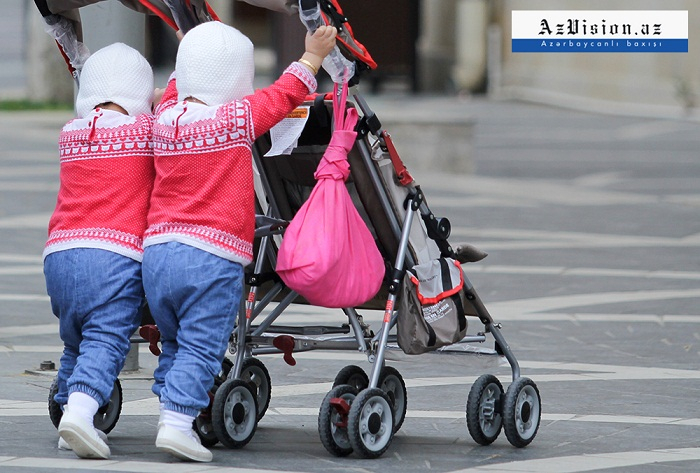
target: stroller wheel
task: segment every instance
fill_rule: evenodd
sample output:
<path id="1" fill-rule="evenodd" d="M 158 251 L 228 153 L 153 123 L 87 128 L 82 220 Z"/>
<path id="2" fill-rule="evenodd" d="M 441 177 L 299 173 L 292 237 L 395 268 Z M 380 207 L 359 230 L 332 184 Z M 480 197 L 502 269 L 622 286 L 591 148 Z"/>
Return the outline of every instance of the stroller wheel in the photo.
<path id="1" fill-rule="evenodd" d="M 94 417 L 94 427 L 106 434 L 112 431 L 117 423 L 121 412 L 123 400 L 123 395 L 121 385 L 119 379 L 116 379 L 113 388 L 110 399 L 107 405 L 100 408 Z M 63 413 L 60 406 L 54 399 L 54 397 L 58 391 L 58 383 L 56 377 L 49 388 L 48 405 L 49 416 L 54 426 L 58 429 Z"/>
<path id="2" fill-rule="evenodd" d="M 521 377 L 514 381 L 507 389 L 504 401 L 503 410 L 504 431 L 510 443 L 516 447 L 524 447 L 530 443 L 534 438 L 536 434 L 540 423 L 541 413 L 541 402 L 539 392 L 534 382 L 528 378 Z"/>
<path id="3" fill-rule="evenodd" d="M 193 422 L 193 428 L 200 440 L 202 445 L 207 448 L 211 448 L 218 443 L 218 439 L 213 429 L 211 419 L 200 413 Z"/>
<path id="4" fill-rule="evenodd" d="M 212 408 L 212 424 L 214 432 L 223 445 L 230 448 L 242 448 L 253 438 L 257 425 L 257 397 L 247 382 L 240 379 L 230 379 L 223 383 L 216 391 Z"/>
<path id="5" fill-rule="evenodd" d="M 246 358 L 243 362 L 241 372 L 241 379 L 249 384 L 251 388 L 256 395 L 257 401 L 257 421 L 263 418 L 269 405 L 271 397 L 271 379 L 268 371 L 263 362 L 256 358 Z"/>
<path id="6" fill-rule="evenodd" d="M 212 421 L 212 411 L 215 394 L 218 389 L 227 379 L 229 373 L 233 366 L 233 362 L 225 356 L 222 361 L 222 371 L 214 378 L 214 384 L 208 393 L 210 400 L 209 404 L 206 409 L 202 410 L 193 422 L 193 429 L 199 438 L 203 447 L 210 448 L 217 444 L 219 440 L 214 431 Z"/>
<path id="7" fill-rule="evenodd" d="M 215 393 L 218 388 L 223 382 L 218 375 L 215 379 L 215 383 L 210 390 L 208 394 L 210 399 L 209 404 L 206 409 L 202 410 L 193 422 L 193 429 L 199 438 L 203 446 L 207 448 L 213 447 L 219 441 L 213 429 L 211 412 Z"/>
<path id="8" fill-rule="evenodd" d="M 378 388 L 369 388 L 362 391 L 357 395 L 350 408 L 348 419 L 348 433 L 351 445 L 355 453 L 364 458 L 378 458 L 387 450 L 393 438 L 394 429 L 393 410 L 389 398 L 385 392 Z"/>
<path id="9" fill-rule="evenodd" d="M 349 455 L 353 450 L 349 440 L 347 427 L 349 410 L 358 392 L 354 386 L 348 385 L 339 385 L 332 388 L 323 400 L 320 408 L 318 420 L 318 428 L 321 441 L 328 452 L 336 456 L 341 457 Z"/>
<path id="10" fill-rule="evenodd" d="M 466 410 L 466 417 L 468 430 L 474 441 L 481 445 L 488 445 L 495 441 L 500 433 L 503 422 L 501 405 L 501 401 L 503 394 L 503 388 L 499 380 L 494 375 L 486 374 L 479 377 L 471 387 L 467 401 Z"/>
<path id="11" fill-rule="evenodd" d="M 358 392 L 367 388 L 369 384 L 369 377 L 361 367 L 354 365 L 348 365 L 341 369 L 336 376 L 333 384 L 333 388 L 340 385 L 349 385 L 355 387 Z"/>
<path id="12" fill-rule="evenodd" d="M 233 366 L 233 362 L 228 358 L 224 357 L 222 361 L 222 369 L 220 373 L 217 377 L 217 381 L 221 381 L 217 384 L 220 384 L 224 382 L 228 377 L 229 373 Z"/>
<path id="13" fill-rule="evenodd" d="M 55 428 L 59 426 L 63 411 L 61 409 L 60 405 L 54 400 L 54 396 L 58 393 L 58 381 L 55 377 L 49 389 L 48 402 L 48 408 L 49 416 Z"/>
<path id="14" fill-rule="evenodd" d="M 399 430 L 405 418 L 407 407 L 407 393 L 405 383 L 398 370 L 390 366 L 384 366 L 381 371 L 379 379 L 378 387 L 384 391 L 389 397 L 393 409 L 394 425 L 394 434 Z"/>

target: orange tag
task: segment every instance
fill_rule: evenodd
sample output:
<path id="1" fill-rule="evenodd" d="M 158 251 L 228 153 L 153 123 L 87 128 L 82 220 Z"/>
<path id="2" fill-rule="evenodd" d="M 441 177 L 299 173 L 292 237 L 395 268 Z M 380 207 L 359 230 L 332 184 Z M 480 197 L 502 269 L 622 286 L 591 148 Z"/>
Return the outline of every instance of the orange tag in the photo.
<path id="1" fill-rule="evenodd" d="M 287 113 L 286 118 L 302 119 L 306 119 L 308 116 L 309 112 L 309 108 L 307 107 L 299 107 L 294 110 L 288 114 Z"/>

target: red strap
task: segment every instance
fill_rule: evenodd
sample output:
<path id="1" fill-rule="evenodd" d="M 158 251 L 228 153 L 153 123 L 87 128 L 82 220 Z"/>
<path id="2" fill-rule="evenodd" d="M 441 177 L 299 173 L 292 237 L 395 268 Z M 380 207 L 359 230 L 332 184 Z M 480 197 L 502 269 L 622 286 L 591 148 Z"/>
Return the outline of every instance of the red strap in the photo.
<path id="1" fill-rule="evenodd" d="M 140 3 L 157 16 L 163 20 L 167 24 L 172 28 L 177 31 L 179 29 L 173 18 L 166 15 L 158 8 L 152 4 L 149 0 L 139 0 Z M 206 6 L 209 13 L 213 19 L 219 21 L 219 18 L 209 4 L 207 2 Z"/>
<path id="2" fill-rule="evenodd" d="M 345 21 L 344 26 L 355 47 L 344 40 L 340 34 L 337 39 L 342 45 L 358 59 L 366 64 L 371 69 L 376 69 L 377 65 L 363 44 L 358 41 L 355 37 L 349 22 Z M 329 0 L 333 5 L 339 14 L 343 15 L 343 12 L 337 0 Z M 322 12 L 326 24 L 329 24 L 329 20 L 324 12 Z M 359 48 L 360 51 L 356 50 Z"/>
<path id="3" fill-rule="evenodd" d="M 435 304 L 446 298 L 458 293 L 458 292 L 462 290 L 464 283 L 463 272 L 461 271 L 461 267 L 457 261 L 454 261 L 455 265 L 460 268 L 460 281 L 455 287 L 447 289 L 434 297 L 426 297 L 420 292 L 419 281 L 416 277 L 410 274 L 410 280 L 415 285 L 416 293 L 420 303 L 423 305 L 430 305 Z"/>
<path id="4" fill-rule="evenodd" d="M 404 164 L 400 158 L 391 138 L 391 135 L 385 130 L 380 134 L 383 138 L 398 179 L 401 185 L 406 186 L 414 181 Z"/>
<path id="5" fill-rule="evenodd" d="M 139 2 L 169 25 L 169 26 L 175 30 L 179 30 L 174 20 L 166 15 L 164 15 L 162 11 L 153 5 L 147 0 L 139 0 Z"/>
<path id="6" fill-rule="evenodd" d="M 72 65 L 70 60 L 66 54 L 63 48 L 57 40 L 56 43 L 60 53 L 64 59 L 64 60 L 71 75 L 75 78 L 76 76 L 76 70 Z"/>

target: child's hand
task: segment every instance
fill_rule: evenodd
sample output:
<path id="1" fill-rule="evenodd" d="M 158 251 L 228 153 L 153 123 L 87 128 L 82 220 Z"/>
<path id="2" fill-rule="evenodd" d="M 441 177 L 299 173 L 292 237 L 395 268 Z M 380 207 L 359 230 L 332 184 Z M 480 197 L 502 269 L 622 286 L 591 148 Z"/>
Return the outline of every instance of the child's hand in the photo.
<path id="1" fill-rule="evenodd" d="M 322 59 L 326 57 L 334 47 L 336 43 L 336 39 L 337 31 L 335 27 L 323 25 L 319 27 L 313 34 L 307 33 L 305 43 L 305 48 L 306 52 L 317 55 Z"/>
<path id="2" fill-rule="evenodd" d="M 314 74 L 319 70 L 324 59 L 333 49 L 336 44 L 336 39 L 337 31 L 335 27 L 325 25 L 318 28 L 313 34 L 307 33 L 305 41 L 305 52 L 302 58 L 302 63 L 308 66 L 310 62 L 310 68 Z"/>

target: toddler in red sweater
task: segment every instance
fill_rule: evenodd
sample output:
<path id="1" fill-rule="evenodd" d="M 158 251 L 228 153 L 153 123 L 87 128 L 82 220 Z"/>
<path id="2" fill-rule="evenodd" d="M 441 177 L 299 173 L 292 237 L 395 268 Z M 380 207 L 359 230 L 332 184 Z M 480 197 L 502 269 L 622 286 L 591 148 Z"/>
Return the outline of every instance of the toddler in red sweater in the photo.
<path id="1" fill-rule="evenodd" d="M 255 218 L 252 157 L 252 143 L 301 103 L 317 86 L 315 76 L 324 58 L 335 46 L 336 28 L 323 26 L 305 38 L 306 51 L 300 60 L 291 64 L 273 85 L 253 92 L 253 44 L 241 32 L 220 22 L 206 22 L 190 30 L 181 41 L 177 54 L 175 75 L 170 81 L 156 113 L 154 128 L 155 179 L 144 242 L 143 281 L 150 308 L 161 335 L 162 348 L 153 388 L 162 405 L 156 447 L 184 460 L 211 461 L 212 453 L 202 446 L 192 428 L 193 419 L 209 404 L 209 390 L 219 372 L 238 309 L 243 285 L 243 267 L 252 262 Z"/>
<path id="2" fill-rule="evenodd" d="M 92 54 L 84 64 L 76 104 L 77 117 L 63 127 L 59 140 L 60 162 L 60 185 L 55 210 L 49 221 L 48 238 L 43 254 L 45 279 L 53 313 L 59 318 L 59 328 L 64 347 L 57 379 L 58 391 L 53 400 L 64 408 L 59 427 L 59 448 L 72 449 L 78 456 L 88 458 L 109 458 L 110 450 L 105 441 L 106 436 L 94 428 L 93 419 L 99 408 L 109 402 L 113 387 L 130 347 L 129 339 L 139 325 L 144 296 L 141 274 L 142 242 L 150 194 L 154 180 L 151 102 L 154 90 L 152 70 L 145 58 L 133 48 L 121 43 L 115 43 Z"/>

